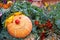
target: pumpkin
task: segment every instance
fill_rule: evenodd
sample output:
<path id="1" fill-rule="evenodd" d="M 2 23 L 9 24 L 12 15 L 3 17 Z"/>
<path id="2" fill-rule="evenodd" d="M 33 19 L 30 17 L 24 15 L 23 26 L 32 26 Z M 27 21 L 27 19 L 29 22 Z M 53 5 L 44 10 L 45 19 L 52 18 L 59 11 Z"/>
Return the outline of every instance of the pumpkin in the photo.
<path id="1" fill-rule="evenodd" d="M 3 8 L 5 9 L 8 9 L 9 7 L 9 5 L 7 4 L 3 4 Z"/>
<path id="2" fill-rule="evenodd" d="M 12 3 L 8 2 L 7 4 L 3 4 L 3 8 L 5 9 L 9 9 L 7 8 L 11 7 Z"/>
<path id="3" fill-rule="evenodd" d="M 0 3 L 0 9 L 3 5 L 3 3 Z"/>
<path id="4" fill-rule="evenodd" d="M 9 20 L 12 20 L 10 21 L 8 22 L 10 23 L 6 24 L 8 33 L 13 37 L 20 38 L 24 38 L 29 35 L 32 30 L 32 22 L 31 21 L 27 16 L 23 15 L 22 15 L 17 12 L 17 14 L 18 14 L 20 15 L 15 15 L 13 18 L 13 14 L 10 18 L 9 16 Z M 15 14 L 16 14 L 16 13 L 15 12 Z M 7 21 L 6 20 L 6 22 L 7 22 Z"/>

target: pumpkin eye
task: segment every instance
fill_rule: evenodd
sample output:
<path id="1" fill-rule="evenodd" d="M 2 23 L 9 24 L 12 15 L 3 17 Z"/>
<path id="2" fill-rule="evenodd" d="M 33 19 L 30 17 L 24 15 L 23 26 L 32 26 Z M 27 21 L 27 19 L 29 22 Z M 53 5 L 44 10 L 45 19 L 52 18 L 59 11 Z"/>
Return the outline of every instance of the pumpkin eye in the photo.
<path id="1" fill-rule="evenodd" d="M 18 18 L 21 19 L 21 17 Z"/>

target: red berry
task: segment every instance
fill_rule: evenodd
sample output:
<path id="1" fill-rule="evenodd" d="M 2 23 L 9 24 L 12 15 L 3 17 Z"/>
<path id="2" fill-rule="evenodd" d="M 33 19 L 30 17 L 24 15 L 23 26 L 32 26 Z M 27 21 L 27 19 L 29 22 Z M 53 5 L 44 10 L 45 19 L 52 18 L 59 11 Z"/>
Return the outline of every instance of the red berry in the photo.
<path id="1" fill-rule="evenodd" d="M 45 33 L 42 33 L 40 37 L 40 40 L 44 40 L 45 38 Z"/>
<path id="2" fill-rule="evenodd" d="M 52 29 L 52 24 L 51 24 L 47 27 L 50 29 Z"/>
<path id="3" fill-rule="evenodd" d="M 21 22 L 17 19 L 16 21 L 15 19 L 15 23 L 18 24 Z"/>
<path id="4" fill-rule="evenodd" d="M 48 20 L 46 23 L 46 27 L 49 27 L 47 28 L 52 29 L 52 25 L 53 26 L 51 22 Z"/>
<path id="5" fill-rule="evenodd" d="M 35 25 L 39 25 L 39 21 L 35 20 Z"/>

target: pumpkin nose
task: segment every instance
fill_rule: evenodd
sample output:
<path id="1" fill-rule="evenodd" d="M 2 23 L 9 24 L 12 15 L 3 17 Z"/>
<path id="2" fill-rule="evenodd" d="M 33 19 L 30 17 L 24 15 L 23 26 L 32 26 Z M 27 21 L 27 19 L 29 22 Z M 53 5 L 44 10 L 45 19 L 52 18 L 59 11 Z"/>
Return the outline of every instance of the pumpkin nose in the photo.
<path id="1" fill-rule="evenodd" d="M 17 24 L 21 23 L 20 22 L 20 20 L 16 19 L 15 22 Z"/>

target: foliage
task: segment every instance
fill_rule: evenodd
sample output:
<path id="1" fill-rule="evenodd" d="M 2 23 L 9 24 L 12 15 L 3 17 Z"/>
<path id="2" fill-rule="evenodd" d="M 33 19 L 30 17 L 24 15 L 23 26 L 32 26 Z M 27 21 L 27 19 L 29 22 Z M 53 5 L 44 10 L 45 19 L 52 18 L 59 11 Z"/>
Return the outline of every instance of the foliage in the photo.
<path id="1" fill-rule="evenodd" d="M 29 17 L 33 23 L 33 28 L 32 33 L 36 32 L 34 33 L 36 34 L 33 34 L 38 36 L 37 32 L 38 33 L 39 32 L 34 30 L 36 30 L 36 28 L 34 24 L 34 20 L 38 20 L 43 17 L 44 17 L 43 10 L 35 6 L 32 6 L 31 3 L 27 2 L 22 3 L 18 2 L 17 2 L 15 3 L 14 3 L 10 9 L 8 9 L 10 10 L 6 12 L 5 10 L 5 12 L 3 11 L 4 12 L 2 16 L 2 20 L 1 21 L 3 26 L 3 30 L 2 30 L 0 35 L 4 37 L 1 38 L 5 37 L 1 34 L 7 35 L 5 36 L 9 38 L 7 39 L 10 39 L 15 40 L 13 39 L 17 40 L 19 39 L 11 37 L 8 33 L 4 33 L 8 31 L 5 29 L 4 28 L 4 22 L 6 19 L 7 18 L 13 14 L 14 12 L 21 11 L 23 12 L 23 14 Z M 9 36 L 10 37 L 7 36 L 8 34 Z"/>
<path id="2" fill-rule="evenodd" d="M 38 22 L 42 24 L 47 23 L 45 22 L 49 19 L 52 23 L 53 21 L 53 29 L 56 31 L 53 31 L 57 34 L 59 34 L 60 32 L 59 33 L 60 27 L 59 28 L 60 24 L 60 16 L 59 18 L 60 14 L 60 11 L 59 6 L 60 8 L 60 3 L 59 3 L 55 5 L 49 6 L 51 9 L 50 13 L 47 9 L 42 9 L 35 6 L 32 6 L 31 3 L 27 2 L 19 3 L 21 2 L 16 2 L 11 6 L 13 7 L 9 8 L 9 11 L 5 11 L 5 13 L 1 8 L 3 15 L 2 16 L 2 20 L 1 21 L 3 26 L 3 30 L 1 31 L 0 35 L 2 38 L 0 38 L 1 39 L 5 36 L 6 37 L 8 38 L 6 39 L 13 40 L 22 40 L 24 39 L 20 39 L 14 38 L 9 35 L 7 31 L 4 27 L 4 22 L 6 19 L 7 18 L 13 14 L 13 13 L 18 11 L 22 11 L 24 15 L 28 16 L 31 20 L 33 24 L 33 28 L 31 33 L 35 35 L 37 40 L 38 36 L 39 38 L 39 33 L 43 32 L 41 31 L 44 30 L 44 28 L 38 29 L 37 28 L 37 27 L 34 23 L 35 19 L 36 20 L 40 21 Z M 48 33 L 48 31 L 45 32 Z M 55 7 L 56 7 L 56 8 L 55 9 Z M 48 13 L 48 14 L 47 15 L 47 13 Z M 48 29 L 47 28 L 47 30 L 48 30 Z"/>

